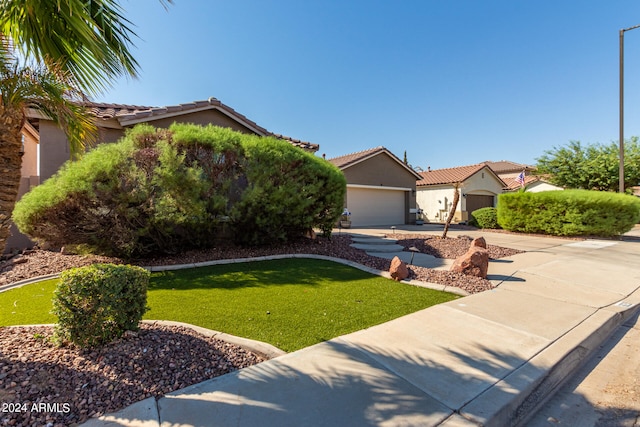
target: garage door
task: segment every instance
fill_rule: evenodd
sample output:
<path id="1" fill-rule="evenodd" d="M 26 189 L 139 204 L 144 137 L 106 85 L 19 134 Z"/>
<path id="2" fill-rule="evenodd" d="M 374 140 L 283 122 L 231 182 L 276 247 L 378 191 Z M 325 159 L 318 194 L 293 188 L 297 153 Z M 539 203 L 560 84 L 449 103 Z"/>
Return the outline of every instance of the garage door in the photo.
<path id="1" fill-rule="evenodd" d="M 347 206 L 352 215 L 351 216 L 352 226 L 358 226 L 396 225 L 405 223 L 405 191 L 399 190 L 388 190 L 357 188 L 347 188 Z"/>
<path id="2" fill-rule="evenodd" d="M 466 195 L 466 209 L 470 217 L 472 212 L 478 209 L 486 207 L 494 207 L 494 196 L 480 195 Z"/>

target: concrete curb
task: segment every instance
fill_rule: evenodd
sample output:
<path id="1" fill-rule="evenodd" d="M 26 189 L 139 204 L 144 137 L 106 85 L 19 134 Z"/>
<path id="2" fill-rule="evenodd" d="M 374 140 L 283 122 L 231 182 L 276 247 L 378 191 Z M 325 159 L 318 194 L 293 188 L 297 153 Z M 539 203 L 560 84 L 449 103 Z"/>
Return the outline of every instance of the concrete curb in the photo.
<path id="1" fill-rule="evenodd" d="M 60 273 L 56 273 L 54 274 L 44 275 L 31 278 L 15 282 L 0 286 L 0 292 L 3 292 L 7 290 L 17 288 L 34 283 L 59 277 Z"/>
<path id="2" fill-rule="evenodd" d="M 178 326 L 188 328 L 207 337 L 211 337 L 223 341 L 242 347 L 267 359 L 272 359 L 287 354 L 286 352 L 268 343 L 236 336 L 186 323 L 173 321 L 155 320 L 142 320 L 143 323 L 152 325 L 154 324 L 170 326 Z"/>
<path id="3" fill-rule="evenodd" d="M 492 426 L 523 426 L 549 398 L 586 363 L 618 328 L 640 311 L 640 287 L 616 304 L 595 311 L 592 315 L 493 386 L 480 396 L 465 406 L 451 419 L 443 424 L 447 426 L 458 424 Z M 517 389 L 517 393 L 505 399 L 508 390 Z"/>

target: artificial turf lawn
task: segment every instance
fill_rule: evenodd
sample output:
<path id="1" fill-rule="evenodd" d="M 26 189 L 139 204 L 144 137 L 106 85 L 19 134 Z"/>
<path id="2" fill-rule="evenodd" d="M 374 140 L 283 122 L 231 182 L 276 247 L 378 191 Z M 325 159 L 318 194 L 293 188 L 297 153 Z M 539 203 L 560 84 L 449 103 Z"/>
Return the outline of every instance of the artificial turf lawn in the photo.
<path id="1" fill-rule="evenodd" d="M 413 286 L 380 277 L 334 262 L 310 259 L 285 259 L 247 263 L 239 263 L 157 273 L 153 273 L 148 292 L 148 311 L 143 318 L 180 321 L 239 336 L 267 342 L 288 352 L 303 348 L 348 333 L 378 324 L 459 297 L 452 294 Z M 0 293 L 0 326 L 22 324 L 53 323 L 57 320 L 50 313 L 52 295 L 58 280 L 50 280 Z"/>

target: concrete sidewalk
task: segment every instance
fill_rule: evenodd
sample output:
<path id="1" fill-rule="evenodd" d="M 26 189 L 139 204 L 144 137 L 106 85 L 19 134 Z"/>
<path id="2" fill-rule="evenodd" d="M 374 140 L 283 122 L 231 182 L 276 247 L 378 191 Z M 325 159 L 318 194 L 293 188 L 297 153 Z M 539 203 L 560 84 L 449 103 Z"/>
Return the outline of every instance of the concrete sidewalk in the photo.
<path id="1" fill-rule="evenodd" d="M 490 263 L 489 278 L 497 285 L 496 289 L 446 303 L 364 330 L 344 336 L 172 393 L 157 401 L 148 399 L 122 411 L 87 423 L 92 426 L 398 426 L 516 425 L 525 421 L 562 381 L 569 377 L 616 328 L 634 314 L 640 306 L 640 242 L 599 240 L 578 241 L 497 233 L 461 232 L 451 230 L 449 234 L 483 235 L 488 243 L 529 251 Z M 356 229 L 359 234 L 382 235 L 390 230 Z M 420 231 L 407 227 L 395 233 Z"/>

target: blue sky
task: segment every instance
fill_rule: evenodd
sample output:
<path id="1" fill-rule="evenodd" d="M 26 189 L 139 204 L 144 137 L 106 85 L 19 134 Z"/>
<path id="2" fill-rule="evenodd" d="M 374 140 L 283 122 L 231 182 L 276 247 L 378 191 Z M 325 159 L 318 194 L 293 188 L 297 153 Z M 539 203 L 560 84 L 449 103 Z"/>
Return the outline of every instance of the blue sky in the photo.
<path id="1" fill-rule="evenodd" d="M 178 0 L 166 11 L 157 0 L 125 0 L 121 3 L 139 38 L 133 53 L 142 67 L 139 80 L 124 79 L 95 101 L 157 106 L 172 105 L 214 97 L 271 131 L 318 144 L 328 158 L 384 145 L 401 159 L 405 150 L 411 165 L 432 169 L 477 163 L 487 160 L 508 160 L 532 165 L 545 151 L 577 139 L 585 143 L 607 143 L 618 140 L 619 30 L 640 24 L 640 3 L 636 0 L 527 1 L 509 0 Z M 640 29 L 625 33 L 625 136 L 640 135 Z"/>

